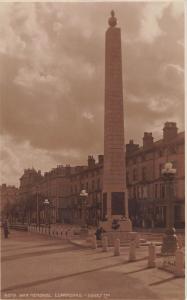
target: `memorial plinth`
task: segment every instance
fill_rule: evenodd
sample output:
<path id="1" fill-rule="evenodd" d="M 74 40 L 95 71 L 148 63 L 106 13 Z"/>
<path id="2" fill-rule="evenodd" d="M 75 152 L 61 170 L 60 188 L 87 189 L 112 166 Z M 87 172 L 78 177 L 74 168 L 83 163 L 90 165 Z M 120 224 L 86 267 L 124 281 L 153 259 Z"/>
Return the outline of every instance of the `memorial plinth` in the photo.
<path id="1" fill-rule="evenodd" d="M 116 27 L 117 21 L 112 10 L 111 15 L 108 21 L 109 27 L 106 32 L 105 57 L 105 104 L 104 127 L 104 163 L 103 186 L 103 194 L 102 211 L 104 221 L 100 225 L 107 231 L 113 230 L 113 223 L 115 219 L 118 224 L 120 232 L 121 231 L 127 232 L 132 230 L 131 222 L 128 217 L 128 198 L 126 186 L 125 146 L 124 129 L 123 89 L 122 72 L 121 38 L 121 32 L 120 28 Z"/>

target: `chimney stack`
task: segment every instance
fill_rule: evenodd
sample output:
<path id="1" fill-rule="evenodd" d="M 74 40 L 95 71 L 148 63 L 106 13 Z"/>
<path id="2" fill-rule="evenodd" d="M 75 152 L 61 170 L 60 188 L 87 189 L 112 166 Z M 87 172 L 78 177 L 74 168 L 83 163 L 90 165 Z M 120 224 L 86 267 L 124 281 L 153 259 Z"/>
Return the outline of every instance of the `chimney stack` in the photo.
<path id="1" fill-rule="evenodd" d="M 131 139 L 127 145 L 126 143 L 126 151 L 127 155 L 132 153 L 133 152 L 137 151 L 139 148 L 139 144 L 134 144 L 134 141 Z"/>
<path id="2" fill-rule="evenodd" d="M 178 133 L 178 129 L 176 125 L 176 122 L 166 122 L 163 129 L 163 136 L 164 142 L 168 143 L 169 142 L 176 137 Z"/>
<path id="3" fill-rule="evenodd" d="M 88 167 L 90 168 L 94 168 L 95 166 L 95 160 L 93 156 L 88 156 Z"/>
<path id="4" fill-rule="evenodd" d="M 98 155 L 98 161 L 99 165 L 103 165 L 104 161 L 104 155 Z"/>
<path id="5" fill-rule="evenodd" d="M 153 139 L 152 132 L 144 132 L 143 143 L 143 147 L 146 151 L 146 149 L 150 149 L 153 145 Z"/>

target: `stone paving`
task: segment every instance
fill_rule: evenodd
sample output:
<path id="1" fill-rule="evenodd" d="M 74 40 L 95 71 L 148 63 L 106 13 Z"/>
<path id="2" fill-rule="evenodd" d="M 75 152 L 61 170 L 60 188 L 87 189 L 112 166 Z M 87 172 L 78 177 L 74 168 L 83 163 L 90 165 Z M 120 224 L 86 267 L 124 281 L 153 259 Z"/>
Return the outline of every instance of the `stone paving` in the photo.
<path id="1" fill-rule="evenodd" d="M 10 238 L 6 240 L 2 239 L 1 252 L 2 250 L 2 278 L 1 282 L 2 288 L 1 299 L 8 299 L 76 299 L 144 299 L 151 300 L 157 299 L 164 300 L 168 299 L 176 300 L 180 300 L 184 299 L 184 278 L 175 278 L 173 274 L 155 268 L 147 269 L 147 260 L 148 250 L 146 246 L 137 248 L 137 260 L 134 262 L 128 262 L 128 247 L 122 247 L 120 256 L 113 256 L 113 249 L 110 247 L 108 252 L 102 252 L 100 248 L 94 250 L 75 245 L 68 241 L 62 240 L 39 234 L 28 232 L 11 231 Z M 160 251 L 159 245 L 156 252 Z"/>

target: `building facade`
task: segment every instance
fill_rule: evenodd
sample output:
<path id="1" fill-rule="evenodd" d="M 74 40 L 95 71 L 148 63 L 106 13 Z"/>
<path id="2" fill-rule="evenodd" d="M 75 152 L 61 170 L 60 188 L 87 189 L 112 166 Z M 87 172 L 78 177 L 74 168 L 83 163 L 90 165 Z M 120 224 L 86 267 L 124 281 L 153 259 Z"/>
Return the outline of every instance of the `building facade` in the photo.
<path id="1" fill-rule="evenodd" d="M 185 219 L 185 188 L 184 149 L 184 132 L 178 133 L 176 123 L 172 122 L 166 122 L 163 131 L 163 137 L 161 140 L 154 142 L 153 139 L 152 133 L 144 132 L 143 145 L 141 148 L 131 140 L 127 146 L 127 181 L 129 201 L 129 213 L 134 226 L 157 227 L 166 227 L 168 223 L 168 201 L 172 201 L 173 207 L 174 223 L 176 227 L 183 227 Z M 176 175 L 173 184 L 173 195 L 172 199 L 168 199 L 168 194 L 166 190 L 166 182 L 163 180 L 162 171 L 166 162 L 172 162 L 173 166 L 176 170 Z"/>
<path id="2" fill-rule="evenodd" d="M 11 218 L 15 217 L 16 211 L 16 207 L 18 203 L 19 195 L 19 190 L 15 186 L 5 185 L 7 184 L 2 184 L 0 187 L 0 201 L 1 217 L 4 218 Z"/>
<path id="3" fill-rule="evenodd" d="M 88 161 L 87 165 L 73 167 L 68 165 L 64 166 L 60 165 L 48 172 L 42 174 L 34 169 L 26 169 L 20 179 L 20 185 L 19 189 L 3 185 L 1 187 L 1 209 L 8 215 L 16 214 L 19 221 L 33 223 L 44 223 L 49 222 L 46 218 L 46 211 L 45 200 L 48 199 L 50 204 L 48 208 L 50 210 L 50 223 L 69 223 L 80 224 L 84 213 L 87 225 L 97 225 L 100 220 L 104 220 L 106 211 L 102 201 L 103 185 L 103 173 L 104 155 L 98 155 L 97 162 L 93 156 L 88 156 Z M 174 189 L 172 198 L 174 223 L 176 227 L 184 227 L 185 215 L 185 179 L 184 156 L 184 132 L 178 133 L 176 123 L 172 122 L 166 122 L 163 129 L 163 138 L 155 142 L 152 133 L 145 132 L 143 138 L 143 147 L 136 144 L 131 140 L 126 146 L 126 182 L 128 190 L 128 198 L 129 216 L 134 226 L 147 227 L 166 227 L 168 222 L 167 218 L 168 206 L 168 197 L 166 189 L 166 184 L 162 176 L 162 170 L 166 162 L 170 161 L 176 169 L 176 174 L 173 184 Z M 84 202 L 80 194 L 82 190 L 86 190 L 88 194 Z"/>

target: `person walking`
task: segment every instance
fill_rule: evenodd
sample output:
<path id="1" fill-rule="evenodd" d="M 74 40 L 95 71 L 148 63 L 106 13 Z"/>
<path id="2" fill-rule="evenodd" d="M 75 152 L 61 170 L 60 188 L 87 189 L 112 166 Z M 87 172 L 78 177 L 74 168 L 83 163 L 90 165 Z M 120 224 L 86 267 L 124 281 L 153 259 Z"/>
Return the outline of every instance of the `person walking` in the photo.
<path id="1" fill-rule="evenodd" d="M 8 226 L 8 222 L 6 219 L 3 224 L 4 238 L 8 238 L 9 233 Z"/>

